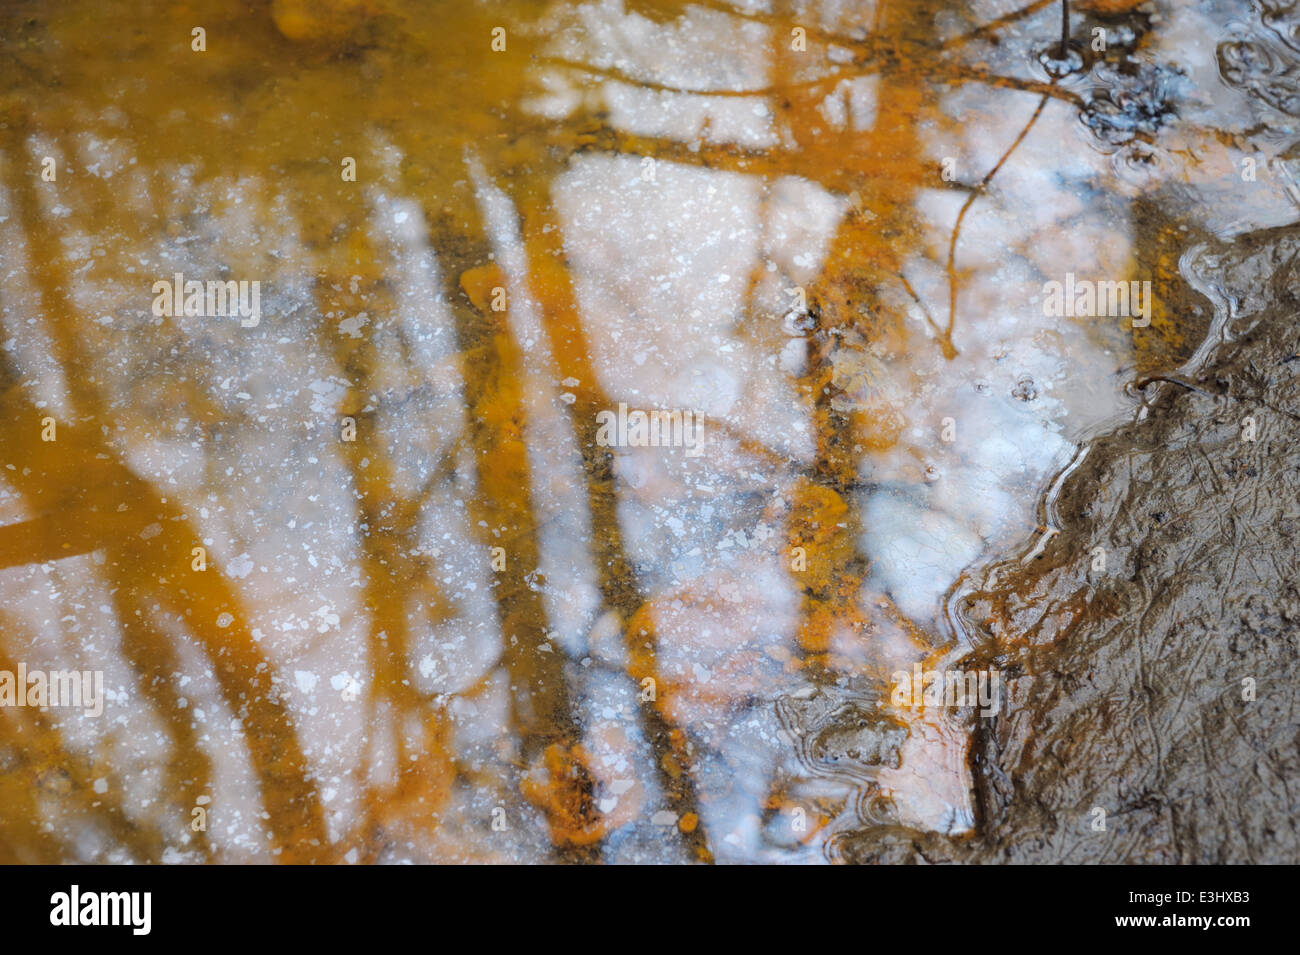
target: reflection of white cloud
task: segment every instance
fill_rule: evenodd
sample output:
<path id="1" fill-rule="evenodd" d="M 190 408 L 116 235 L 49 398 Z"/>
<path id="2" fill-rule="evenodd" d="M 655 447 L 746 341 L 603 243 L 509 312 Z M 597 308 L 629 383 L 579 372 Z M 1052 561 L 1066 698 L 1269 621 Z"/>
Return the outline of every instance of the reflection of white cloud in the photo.
<path id="1" fill-rule="evenodd" d="M 886 491 L 871 495 L 865 506 L 863 546 L 871 560 L 873 574 L 884 586 L 902 611 L 915 620 L 928 620 L 933 617 L 938 600 L 963 568 L 979 555 L 983 545 L 981 539 L 957 518 Z"/>

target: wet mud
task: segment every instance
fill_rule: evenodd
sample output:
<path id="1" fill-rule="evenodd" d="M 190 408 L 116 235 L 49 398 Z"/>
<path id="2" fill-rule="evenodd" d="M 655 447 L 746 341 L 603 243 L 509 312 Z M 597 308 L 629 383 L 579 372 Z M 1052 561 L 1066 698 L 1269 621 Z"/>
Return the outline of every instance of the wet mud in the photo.
<path id="1" fill-rule="evenodd" d="M 1005 703 L 996 718 L 971 720 L 976 832 L 964 840 L 882 824 L 843 835 L 837 848 L 848 861 L 938 863 L 1294 863 L 1300 860 L 1295 781 L 1300 772 L 1300 652 L 1300 337 L 1300 230 L 1283 227 L 1195 248 L 1184 261 L 1187 275 L 1213 303 L 1216 316 L 1204 348 L 1183 372 L 1138 380 L 1145 401 L 1133 420 L 1085 444 L 1045 502 L 1046 524 L 1060 530 L 983 571 L 952 599 L 952 620 L 973 648 L 963 665 L 996 667 L 1005 675 Z"/>

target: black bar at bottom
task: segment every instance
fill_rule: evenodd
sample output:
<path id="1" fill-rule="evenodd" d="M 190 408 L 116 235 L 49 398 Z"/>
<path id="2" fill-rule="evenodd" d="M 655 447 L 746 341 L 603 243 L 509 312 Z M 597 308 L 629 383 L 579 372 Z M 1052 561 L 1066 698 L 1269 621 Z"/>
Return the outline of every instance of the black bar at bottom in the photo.
<path id="1" fill-rule="evenodd" d="M 719 882 L 694 883 L 679 873 L 630 874 L 626 884 L 586 882 L 586 875 L 547 873 L 543 883 L 533 883 L 536 874 L 479 870 L 449 874 L 410 867 L 368 868 L 206 867 L 113 868 L 68 866 L 4 868 L 1 895 L 5 941 L 100 940 L 124 945 L 187 942 L 275 943 L 343 945 L 415 937 L 446 941 L 452 928 L 492 931 L 484 942 L 498 948 L 502 929 L 578 942 L 589 927 L 623 923 L 633 935 L 650 934 L 664 940 L 697 922 L 743 937 L 757 928 L 766 933 L 774 920 L 787 922 L 810 943 L 825 929 L 844 931 L 871 945 L 902 932 L 919 943 L 934 931 L 936 939 L 1034 938 L 1020 933 L 1044 930 L 1059 940 L 1121 939 L 1183 944 L 1192 935 L 1227 944 L 1247 940 L 1257 928 L 1283 929 L 1281 873 L 1262 867 L 1165 868 L 881 867 L 821 874 L 767 871 L 758 882 L 739 872 Z"/>

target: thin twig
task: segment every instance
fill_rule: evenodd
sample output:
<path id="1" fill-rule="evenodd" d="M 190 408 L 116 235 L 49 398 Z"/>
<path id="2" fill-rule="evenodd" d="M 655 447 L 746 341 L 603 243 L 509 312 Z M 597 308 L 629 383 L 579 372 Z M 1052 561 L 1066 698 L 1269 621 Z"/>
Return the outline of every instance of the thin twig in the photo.
<path id="1" fill-rule="evenodd" d="M 1033 114 L 1015 140 L 981 182 L 977 188 L 970 193 L 958 214 L 950 240 L 947 262 L 947 272 L 949 283 L 949 314 L 945 338 L 950 341 L 955 325 L 958 285 L 955 267 L 955 251 L 964 219 L 976 198 L 983 194 L 997 173 L 1026 137 L 1041 114 L 1050 97 L 1044 94 Z"/>

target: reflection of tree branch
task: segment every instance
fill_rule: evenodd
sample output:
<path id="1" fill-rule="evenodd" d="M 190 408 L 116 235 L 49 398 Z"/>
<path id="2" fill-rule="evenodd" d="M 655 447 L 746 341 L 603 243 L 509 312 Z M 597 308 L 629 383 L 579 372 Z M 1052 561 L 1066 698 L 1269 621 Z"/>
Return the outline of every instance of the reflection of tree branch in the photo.
<path id="1" fill-rule="evenodd" d="M 898 277 L 905 290 L 921 311 L 926 321 L 934 332 L 941 337 L 945 335 L 945 331 L 933 318 L 929 310 L 916 292 L 904 273 L 900 269 Z"/>
<path id="2" fill-rule="evenodd" d="M 1041 114 L 1049 99 L 1048 95 L 1044 95 L 1031 117 L 1014 141 L 980 183 L 969 195 L 959 211 L 950 239 L 946 267 L 949 285 L 949 314 L 945 335 L 950 341 L 955 324 L 958 293 L 958 282 L 955 266 L 955 252 L 964 218 L 975 200 L 984 193 L 994 177 L 1026 137 Z"/>
<path id="3" fill-rule="evenodd" d="M 566 68 L 628 85 L 640 89 L 673 94 L 681 94 L 704 97 L 731 98 L 746 98 L 770 96 L 774 94 L 806 89 L 816 89 L 837 83 L 842 79 L 856 75 L 856 71 L 837 73 L 811 80 L 751 89 L 692 89 L 673 86 L 634 76 L 616 68 L 604 67 L 556 58 L 543 58 L 541 62 L 548 65 Z"/>
<path id="4" fill-rule="evenodd" d="M 954 63 L 951 67 L 941 68 L 930 78 L 937 83 L 956 83 L 975 82 L 1001 88 L 1036 94 L 1045 98 L 1061 100 L 1081 110 L 1085 105 L 1083 97 L 1052 82 L 1046 82 L 991 73 L 981 68 Z"/>
<path id="5" fill-rule="evenodd" d="M 19 469 L 8 478 L 36 510 L 48 506 L 48 496 L 84 502 L 84 510 L 72 511 L 88 523 L 94 522 L 101 536 L 94 548 L 106 550 L 111 588 L 137 604 L 160 603 L 174 610 L 189 626 L 212 665 L 226 705 L 241 721 L 272 833 L 285 861 L 310 861 L 326 858 L 328 851 L 317 795 L 306 775 L 305 759 L 297 742 L 292 719 L 273 693 L 272 669 L 249 632 L 246 611 L 217 568 L 211 567 L 201 575 L 189 573 L 189 549 L 198 536 L 178 508 L 161 500 L 151 486 L 114 459 L 111 448 L 95 439 L 91 430 L 63 426 L 57 444 L 40 448 L 26 423 L 39 420 L 41 414 L 14 388 L 7 388 L 0 419 L 18 423 L 4 434 L 5 445 Z M 119 501 L 129 505 L 130 524 L 113 533 L 114 521 L 98 521 L 100 514 L 115 510 Z M 94 474 L 104 480 L 96 491 L 86 492 L 70 483 Z M 147 541 L 139 536 L 145 524 L 156 517 L 163 533 Z M 0 382 L 18 380 L 5 355 L 0 352 Z M 232 624 L 224 627 L 217 619 L 228 613 Z M 177 735 L 178 745 L 190 736 L 185 733 Z M 163 713 L 164 720 L 181 718 Z"/>
<path id="6" fill-rule="evenodd" d="M 1069 42 L 1069 20 L 1070 10 L 1068 0 L 1061 0 L 1062 17 L 1061 26 L 1061 38 L 1058 58 L 1064 61 L 1068 58 L 1069 50 L 1068 46 Z"/>
<path id="7" fill-rule="evenodd" d="M 708 423 L 710 429 L 718 432 L 734 441 L 740 450 L 762 460 L 769 465 L 784 471 L 788 475 L 799 472 L 800 464 L 795 459 L 772 448 L 758 439 L 748 435 L 725 420 L 710 419 Z"/>
<path id="8" fill-rule="evenodd" d="M 677 140 L 610 130 L 607 145 L 601 150 L 616 155 L 647 156 L 660 160 L 717 171 L 776 177 L 784 175 L 805 176 L 815 182 L 824 182 L 815 170 L 801 170 L 799 153 L 775 149 L 765 150 L 750 149 L 732 144 L 702 142 L 697 150 L 690 144 Z"/>
<path id="9" fill-rule="evenodd" d="M 841 173 L 841 193 L 857 192 L 860 184 L 868 193 L 862 217 L 856 209 L 841 218 L 808 299 L 810 316 L 816 321 L 806 343 L 806 369 L 800 386 L 811 406 L 816 450 L 813 464 L 788 493 L 792 505 L 785 528 L 790 547 L 801 547 L 808 564 L 797 569 L 792 561 L 788 575 L 800 598 L 793 649 L 805 671 L 816 681 L 834 679 L 833 638 L 836 627 L 860 618 L 859 594 L 870 565 L 860 545 L 864 529 L 858 494 L 860 439 L 866 429 L 867 415 L 840 410 L 830 398 L 834 379 L 834 348 L 839 336 L 858 327 L 869 300 L 876 300 L 887 256 L 863 256 L 863 219 L 884 216 L 879 226 L 902 235 L 907 231 L 904 202 L 909 179 L 892 176 L 880 157 L 910 153 L 915 139 L 914 119 L 906 116 L 912 98 L 892 95 L 899 76 L 882 71 L 878 96 L 880 111 L 872 130 L 843 138 L 837 145 L 861 160 Z M 818 131 L 808 120 L 812 110 L 805 106 L 779 111 L 785 135 L 800 143 L 816 141 Z M 898 16 L 897 5 L 881 1 L 875 9 L 878 19 L 892 29 Z M 790 54 L 782 52 L 773 66 L 778 75 L 794 70 Z M 764 808 L 774 802 L 777 777 L 771 776 Z M 890 36 L 908 32 L 890 29 Z"/>
<path id="10" fill-rule="evenodd" d="M 944 60 L 906 68 L 892 65 L 887 69 L 879 66 L 858 64 L 815 79 L 795 82 L 777 82 L 765 87 L 746 89 L 691 89 L 673 86 L 637 77 L 616 68 L 603 67 L 555 58 L 546 58 L 542 62 L 652 91 L 706 97 L 733 98 L 767 97 L 822 90 L 848 80 L 865 76 L 882 75 L 898 76 L 909 75 L 940 84 L 956 84 L 976 82 L 1000 88 L 1033 93 L 1061 100 L 1079 108 L 1085 105 L 1081 96 L 1054 83 L 994 73 L 986 69 L 950 60 Z M 759 156 L 769 156 L 766 151 Z"/>
<path id="11" fill-rule="evenodd" d="M 1025 7 L 992 20 L 969 32 L 946 42 L 943 48 L 950 50 L 957 48 L 977 39 L 981 39 L 988 36 L 1004 27 L 1033 14 L 1058 1 L 1056 0 L 1036 0 Z"/>

